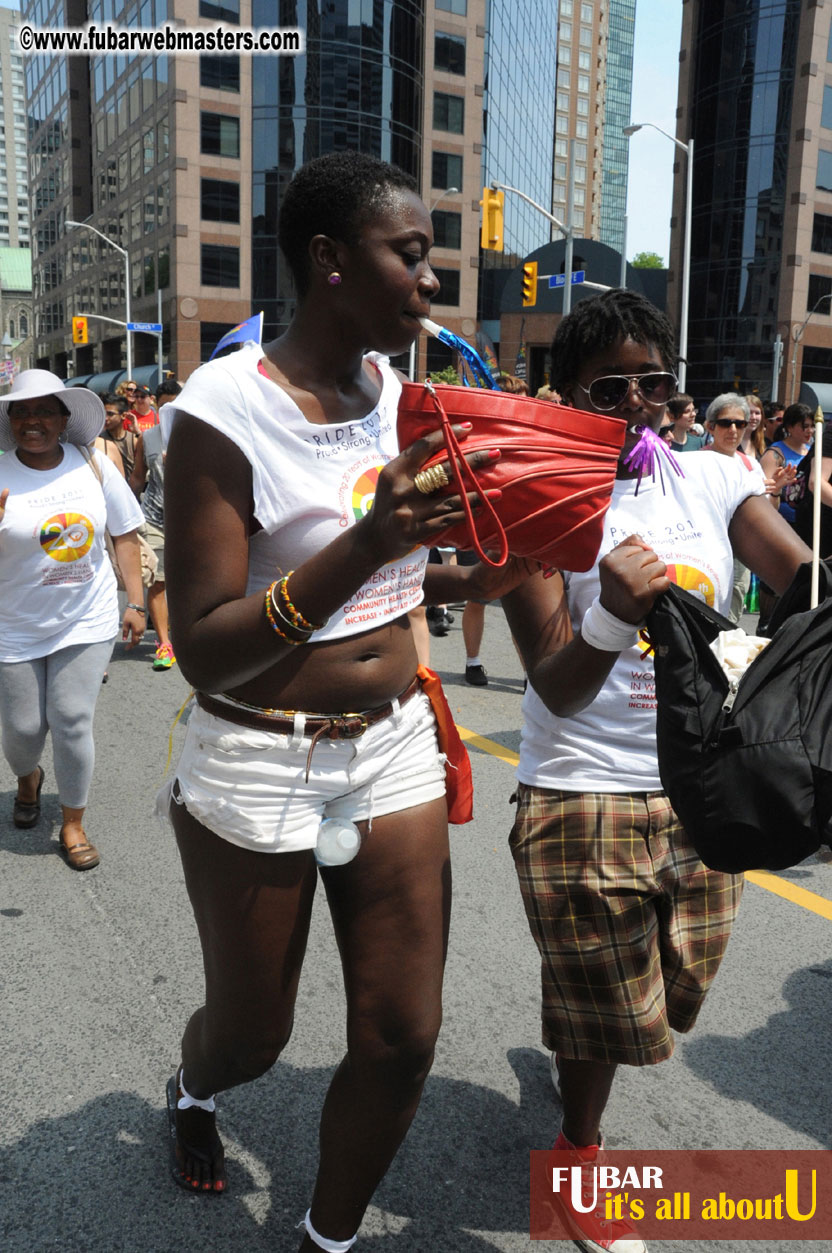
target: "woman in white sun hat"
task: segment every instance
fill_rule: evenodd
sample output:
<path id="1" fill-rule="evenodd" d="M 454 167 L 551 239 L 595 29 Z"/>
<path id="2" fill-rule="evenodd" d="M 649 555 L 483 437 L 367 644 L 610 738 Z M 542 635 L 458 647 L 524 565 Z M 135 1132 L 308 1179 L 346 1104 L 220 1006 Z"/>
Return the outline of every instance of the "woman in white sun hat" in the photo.
<path id="1" fill-rule="evenodd" d="M 88 449 L 105 423 L 101 399 L 87 389 L 66 387 L 56 374 L 43 370 L 22 371 L 0 403 L 0 502 L 0 717 L 3 753 L 18 781 L 12 820 L 17 827 L 30 828 L 38 822 L 44 774 L 40 761 L 48 730 L 52 733 L 54 769 L 62 812 L 60 851 L 72 868 L 86 871 L 99 863 L 99 853 L 88 840 L 83 825 L 94 760 L 92 725 L 95 703 L 119 627 L 116 579 L 105 547 L 105 531 L 111 532 L 129 600 L 120 624 L 128 649 L 140 641 L 146 624 L 136 530 L 144 519 L 133 495 L 109 459 Z"/>

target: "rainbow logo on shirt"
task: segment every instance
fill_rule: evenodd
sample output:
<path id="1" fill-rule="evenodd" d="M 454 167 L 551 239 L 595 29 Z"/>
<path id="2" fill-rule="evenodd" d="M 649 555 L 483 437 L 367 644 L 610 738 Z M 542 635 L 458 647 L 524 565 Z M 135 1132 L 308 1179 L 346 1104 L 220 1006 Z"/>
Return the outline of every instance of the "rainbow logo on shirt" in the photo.
<path id="1" fill-rule="evenodd" d="M 39 540 L 41 546 L 46 555 L 59 562 L 73 562 L 88 554 L 94 540 L 94 527 L 88 518 L 76 513 L 60 513 L 51 517 L 41 525 Z"/>
<path id="2" fill-rule="evenodd" d="M 699 595 L 708 606 L 713 608 L 715 603 L 715 589 L 711 578 L 697 568 L 681 564 L 669 564 L 666 571 L 668 579 L 679 587 L 695 595 Z"/>
<path id="3" fill-rule="evenodd" d="M 379 475 L 384 466 L 380 464 L 363 472 L 353 485 L 351 496 L 351 507 L 356 520 L 363 518 L 371 509 L 375 494 Z"/>

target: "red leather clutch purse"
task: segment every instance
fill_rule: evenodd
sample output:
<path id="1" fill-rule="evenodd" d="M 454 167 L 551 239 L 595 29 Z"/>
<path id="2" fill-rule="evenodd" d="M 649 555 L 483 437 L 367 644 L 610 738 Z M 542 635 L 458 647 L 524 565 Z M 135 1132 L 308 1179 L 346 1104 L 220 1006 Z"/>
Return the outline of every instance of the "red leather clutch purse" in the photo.
<path id="1" fill-rule="evenodd" d="M 404 383 L 398 411 L 398 446 L 403 449 L 428 432 L 443 427 L 446 449 L 430 459 L 423 469 L 443 462 L 454 480 L 440 491 L 447 496 L 461 492 L 467 521 L 448 528 L 435 540 L 438 544 L 476 550 L 480 558 L 492 565 L 504 565 L 509 552 L 517 556 L 534 558 L 559 570 L 586 571 L 596 560 L 627 425 L 626 420 L 487 389 L 447 385 Z M 474 519 L 467 504 L 466 491 L 500 488 L 503 496 L 493 503 L 484 497 L 484 506 Z M 469 466 L 464 454 L 499 447 L 501 459 L 475 471 Z M 465 421 L 473 423 L 473 430 L 460 445 L 451 424 Z M 499 550 L 498 561 L 486 556 L 485 549 Z"/>

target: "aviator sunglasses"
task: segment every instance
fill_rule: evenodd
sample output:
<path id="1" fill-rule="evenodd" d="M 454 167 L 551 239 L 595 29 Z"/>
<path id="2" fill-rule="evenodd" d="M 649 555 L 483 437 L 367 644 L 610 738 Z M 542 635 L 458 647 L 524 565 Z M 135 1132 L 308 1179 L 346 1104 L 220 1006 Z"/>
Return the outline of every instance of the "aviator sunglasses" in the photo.
<path id="1" fill-rule="evenodd" d="M 748 420 L 742 419 L 736 419 L 718 418 L 713 420 L 713 425 L 726 430 L 731 427 L 735 427 L 740 430 L 745 429 L 749 424 Z"/>
<path id="2" fill-rule="evenodd" d="M 633 376 L 604 376 L 593 380 L 588 387 L 578 384 L 579 388 L 587 394 L 593 407 L 600 411 L 608 411 L 614 409 L 627 398 L 632 383 L 636 384 L 641 395 L 648 404 L 663 405 L 673 396 L 677 388 L 677 377 L 669 372 L 657 372 Z"/>

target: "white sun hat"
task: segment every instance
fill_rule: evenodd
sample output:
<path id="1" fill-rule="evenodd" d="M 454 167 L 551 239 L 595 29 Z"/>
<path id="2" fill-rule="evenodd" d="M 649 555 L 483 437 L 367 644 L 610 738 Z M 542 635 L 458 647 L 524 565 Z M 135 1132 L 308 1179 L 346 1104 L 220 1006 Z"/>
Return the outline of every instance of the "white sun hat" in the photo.
<path id="1" fill-rule="evenodd" d="M 9 417 L 9 406 L 14 402 L 50 396 L 57 396 L 69 412 L 64 435 L 67 442 L 79 445 L 89 445 L 103 429 L 105 418 L 104 404 L 95 393 L 85 388 L 66 386 L 59 376 L 49 371 L 38 369 L 21 371 L 14 381 L 10 390 L 0 398 L 0 450 L 7 452 L 15 448 Z"/>

